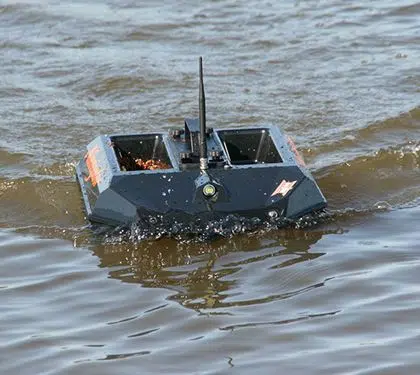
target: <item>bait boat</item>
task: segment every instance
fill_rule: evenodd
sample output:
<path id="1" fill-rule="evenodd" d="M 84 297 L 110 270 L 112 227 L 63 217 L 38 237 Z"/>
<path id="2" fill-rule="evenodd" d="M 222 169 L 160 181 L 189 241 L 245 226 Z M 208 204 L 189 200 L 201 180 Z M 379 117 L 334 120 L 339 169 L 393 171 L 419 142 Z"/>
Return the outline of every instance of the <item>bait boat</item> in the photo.
<path id="1" fill-rule="evenodd" d="M 156 132 L 136 134 L 101 135 L 88 144 L 86 154 L 76 166 L 77 179 L 80 185 L 87 216 L 91 222 L 117 226 L 134 224 L 155 225 L 159 222 L 168 225 L 217 220 L 230 215 L 262 221 L 277 222 L 295 220 L 305 215 L 320 211 L 326 207 L 326 200 L 291 139 L 282 133 L 278 127 L 274 125 L 215 129 L 206 126 L 205 99 L 201 56 L 199 62 L 199 118 L 186 119 L 182 127 L 166 132 Z"/>

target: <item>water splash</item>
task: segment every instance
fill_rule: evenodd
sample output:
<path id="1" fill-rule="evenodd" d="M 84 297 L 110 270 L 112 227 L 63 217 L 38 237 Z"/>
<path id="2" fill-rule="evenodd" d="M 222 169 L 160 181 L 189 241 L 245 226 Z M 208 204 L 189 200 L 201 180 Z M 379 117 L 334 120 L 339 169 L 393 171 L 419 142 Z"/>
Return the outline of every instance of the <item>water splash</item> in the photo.
<path id="1" fill-rule="evenodd" d="M 215 240 L 221 238 L 229 238 L 242 233 L 250 233 L 257 232 L 262 233 L 287 227 L 299 229 L 312 227 L 321 223 L 328 221 L 332 221 L 334 216 L 332 212 L 324 211 L 306 215 L 296 220 L 287 219 L 282 217 L 272 218 L 269 220 L 262 220 L 256 217 L 249 218 L 231 214 L 227 215 L 222 218 L 211 220 L 204 220 L 198 219 L 188 223 L 168 222 L 163 215 L 150 216 L 146 219 L 132 224 L 128 227 L 119 227 L 105 232 L 105 243 L 121 243 L 125 242 L 130 243 L 153 239 L 156 240 L 166 237 L 172 238 L 181 242 L 205 242 Z"/>

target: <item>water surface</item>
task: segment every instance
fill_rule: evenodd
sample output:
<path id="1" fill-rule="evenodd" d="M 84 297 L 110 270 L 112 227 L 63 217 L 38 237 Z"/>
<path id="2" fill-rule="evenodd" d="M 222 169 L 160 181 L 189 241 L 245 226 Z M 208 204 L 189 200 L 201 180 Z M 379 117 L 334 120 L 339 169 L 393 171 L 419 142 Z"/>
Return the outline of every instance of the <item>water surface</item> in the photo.
<path id="1" fill-rule="evenodd" d="M 418 66 L 420 55 L 420 5 L 412 1 L 303 1 L 269 2 L 221 0 L 200 2 L 185 1 L 14 1 L 0 0 L 0 299 L 0 372 L 7 374 L 123 374 L 134 373 L 279 374 L 418 374 L 420 370 L 417 348 L 420 342 L 418 274 L 420 270 L 418 220 L 420 216 L 420 76 Z M 117 233 L 106 235 L 93 231 L 85 220 L 81 198 L 74 176 L 74 165 L 84 153 L 86 145 L 97 134 L 160 131 L 181 125 L 184 117 L 197 116 L 197 56 L 204 56 L 208 124 L 217 127 L 276 124 L 293 137 L 329 202 L 330 217 L 317 225 L 239 235 L 206 243 L 169 240 L 135 242 Z"/>

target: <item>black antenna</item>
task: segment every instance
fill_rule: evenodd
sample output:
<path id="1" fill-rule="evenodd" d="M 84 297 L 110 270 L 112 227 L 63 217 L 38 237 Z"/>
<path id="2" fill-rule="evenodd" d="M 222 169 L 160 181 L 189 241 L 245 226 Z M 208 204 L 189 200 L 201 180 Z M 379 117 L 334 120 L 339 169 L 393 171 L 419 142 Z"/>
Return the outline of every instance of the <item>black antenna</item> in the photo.
<path id="1" fill-rule="evenodd" d="M 205 98 L 203 76 L 202 56 L 199 59 L 199 112 L 200 134 L 200 170 L 207 170 L 208 168 L 207 146 L 206 137 L 206 119 Z"/>

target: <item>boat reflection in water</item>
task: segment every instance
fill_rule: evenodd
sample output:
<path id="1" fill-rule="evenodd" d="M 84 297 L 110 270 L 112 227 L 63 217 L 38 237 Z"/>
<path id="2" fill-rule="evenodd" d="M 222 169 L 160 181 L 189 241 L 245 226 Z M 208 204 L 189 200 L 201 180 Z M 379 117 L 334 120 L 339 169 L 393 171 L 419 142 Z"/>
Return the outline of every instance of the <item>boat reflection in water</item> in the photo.
<path id="1" fill-rule="evenodd" d="M 177 242 L 172 239 L 164 238 L 158 241 L 143 241 L 135 243 L 126 242 L 120 243 L 118 237 L 110 238 L 113 243 L 100 243 L 91 247 L 95 255 L 100 258 L 101 266 L 109 268 L 110 277 L 129 283 L 138 283 L 145 287 L 167 288 L 175 292 L 169 299 L 177 301 L 186 307 L 194 309 L 219 308 L 268 302 L 272 300 L 288 298 L 303 291 L 322 286 L 324 282 L 313 279 L 315 275 L 308 273 L 305 263 L 325 254 L 321 252 L 312 252 L 311 249 L 325 234 L 341 232 L 327 230 L 321 231 L 294 229 L 289 228 L 258 234 L 247 233 L 234 236 L 229 239 L 221 239 L 207 243 L 191 242 Z M 249 284 L 253 278 L 273 277 L 278 277 L 278 288 L 275 295 L 257 296 L 249 296 L 250 292 L 240 283 Z M 306 276 L 300 280 L 303 272 Z"/>

